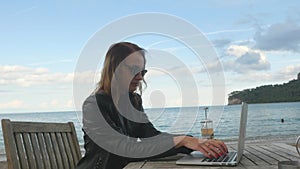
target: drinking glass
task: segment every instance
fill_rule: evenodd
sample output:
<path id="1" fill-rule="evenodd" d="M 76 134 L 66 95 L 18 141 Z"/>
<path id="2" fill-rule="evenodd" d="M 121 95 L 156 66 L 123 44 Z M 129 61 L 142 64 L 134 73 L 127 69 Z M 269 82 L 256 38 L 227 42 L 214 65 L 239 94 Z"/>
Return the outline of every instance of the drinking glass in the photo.
<path id="1" fill-rule="evenodd" d="M 202 120 L 201 123 L 201 134 L 202 138 L 211 139 L 214 137 L 213 122 L 212 120 L 206 119 L 207 120 Z"/>

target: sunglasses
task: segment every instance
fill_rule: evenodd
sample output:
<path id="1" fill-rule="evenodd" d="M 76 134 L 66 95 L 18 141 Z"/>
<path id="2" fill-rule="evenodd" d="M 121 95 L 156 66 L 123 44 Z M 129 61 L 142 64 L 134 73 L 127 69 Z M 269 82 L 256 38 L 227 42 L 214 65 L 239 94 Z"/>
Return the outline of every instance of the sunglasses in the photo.
<path id="1" fill-rule="evenodd" d="M 143 78 L 147 72 L 147 70 L 145 69 L 141 70 L 141 68 L 135 65 L 130 66 L 126 64 L 124 64 L 128 69 L 133 76 L 137 76 L 140 72 Z"/>

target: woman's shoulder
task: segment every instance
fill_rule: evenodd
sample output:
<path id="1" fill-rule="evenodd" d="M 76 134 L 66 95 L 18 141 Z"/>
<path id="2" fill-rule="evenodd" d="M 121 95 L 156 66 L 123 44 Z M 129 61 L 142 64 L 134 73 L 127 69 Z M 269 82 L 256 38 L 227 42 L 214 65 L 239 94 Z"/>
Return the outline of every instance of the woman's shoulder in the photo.
<path id="1" fill-rule="evenodd" d="M 112 99 L 111 96 L 103 92 L 97 92 L 99 93 L 95 93 L 95 96 L 98 104 L 111 104 L 112 103 Z"/>
<path id="2" fill-rule="evenodd" d="M 85 99 L 84 104 L 91 103 L 103 104 L 107 104 L 111 102 L 111 97 L 107 94 L 106 94 L 103 92 L 96 92 L 98 93 L 94 93 L 90 95 Z"/>
<path id="3" fill-rule="evenodd" d="M 94 94 L 96 97 L 107 98 L 111 98 L 111 96 L 103 91 L 104 90 L 101 90 L 99 91 Z"/>

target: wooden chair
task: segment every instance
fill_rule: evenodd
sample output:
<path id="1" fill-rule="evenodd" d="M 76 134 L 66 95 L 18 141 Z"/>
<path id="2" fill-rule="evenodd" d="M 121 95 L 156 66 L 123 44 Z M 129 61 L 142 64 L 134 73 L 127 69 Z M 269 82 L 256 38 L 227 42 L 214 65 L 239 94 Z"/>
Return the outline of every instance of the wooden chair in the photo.
<path id="1" fill-rule="evenodd" d="M 81 156 L 81 154 L 75 129 L 73 122 L 63 123 L 52 123 L 30 122 L 25 122 L 11 121 L 8 119 L 2 119 L 2 130 L 4 139 L 6 155 L 7 157 L 8 169 L 74 169 Z"/>

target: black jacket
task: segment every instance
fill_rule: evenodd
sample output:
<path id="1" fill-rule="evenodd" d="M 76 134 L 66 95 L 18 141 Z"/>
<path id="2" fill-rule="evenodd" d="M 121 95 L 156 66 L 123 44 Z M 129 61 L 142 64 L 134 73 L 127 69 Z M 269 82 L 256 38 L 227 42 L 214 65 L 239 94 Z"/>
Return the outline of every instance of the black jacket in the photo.
<path id="1" fill-rule="evenodd" d="M 191 153 L 190 149 L 184 147 L 178 148 L 174 147 L 173 139 L 174 135 L 163 133 L 155 129 L 155 128 L 149 120 L 144 112 L 140 95 L 133 93 L 129 93 L 129 99 L 128 96 L 120 97 L 118 104 L 114 104 L 112 97 L 101 92 L 100 94 L 92 95 L 86 99 L 83 105 L 83 119 L 84 147 L 86 151 L 84 157 L 79 162 L 76 169 L 119 169 L 125 167 L 130 162 L 163 157 L 174 155 L 178 153 Z M 122 114 L 118 112 L 126 112 Z M 128 105 L 133 105 L 133 107 L 128 106 Z"/>

